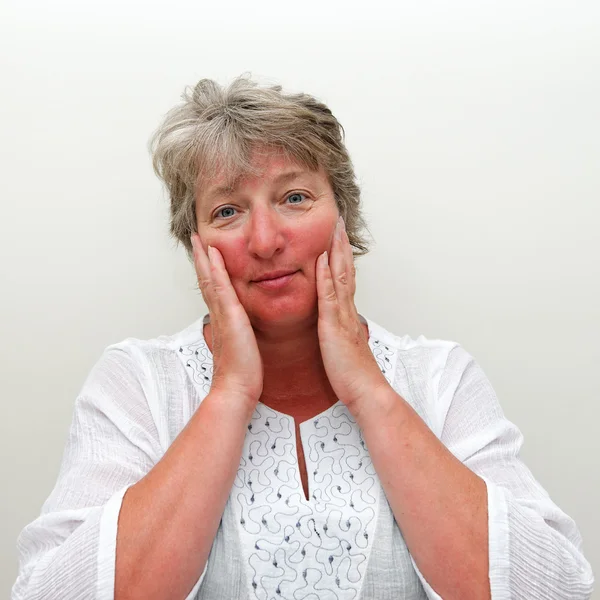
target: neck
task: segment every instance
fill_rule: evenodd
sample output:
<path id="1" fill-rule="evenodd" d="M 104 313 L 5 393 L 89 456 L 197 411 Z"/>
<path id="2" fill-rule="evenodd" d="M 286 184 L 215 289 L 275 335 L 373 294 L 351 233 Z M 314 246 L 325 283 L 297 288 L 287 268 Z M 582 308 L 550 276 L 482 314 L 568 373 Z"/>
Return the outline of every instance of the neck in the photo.
<path id="1" fill-rule="evenodd" d="M 280 403 L 293 405 L 295 401 L 304 403 L 310 398 L 314 399 L 321 398 L 326 403 L 335 396 L 329 383 L 321 356 L 316 318 L 314 322 L 303 324 L 286 330 L 278 329 L 271 331 L 255 329 L 256 336 L 264 367 L 263 401 L 269 405 Z M 335 399 L 329 403 L 335 403 Z"/>
<path id="2" fill-rule="evenodd" d="M 316 317 L 312 321 L 285 327 L 267 327 L 255 326 L 254 330 L 264 369 L 263 390 L 260 401 L 273 409 L 290 414 L 299 414 L 306 412 L 307 417 L 325 410 L 337 401 L 328 379 L 321 356 Z M 209 324 L 204 327 L 204 335 L 210 350 L 212 351 L 212 336 Z"/>

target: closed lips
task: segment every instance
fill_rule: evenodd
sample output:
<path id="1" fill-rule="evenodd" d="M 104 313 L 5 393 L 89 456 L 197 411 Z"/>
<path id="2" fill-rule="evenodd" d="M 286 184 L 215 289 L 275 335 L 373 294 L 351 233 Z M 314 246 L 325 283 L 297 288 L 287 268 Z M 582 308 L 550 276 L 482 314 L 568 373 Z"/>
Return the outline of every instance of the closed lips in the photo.
<path id="1" fill-rule="evenodd" d="M 254 280 L 255 282 L 268 280 L 275 279 L 289 275 L 290 275 L 296 272 L 295 270 L 288 270 L 284 271 L 278 271 L 266 274 L 259 277 Z"/>

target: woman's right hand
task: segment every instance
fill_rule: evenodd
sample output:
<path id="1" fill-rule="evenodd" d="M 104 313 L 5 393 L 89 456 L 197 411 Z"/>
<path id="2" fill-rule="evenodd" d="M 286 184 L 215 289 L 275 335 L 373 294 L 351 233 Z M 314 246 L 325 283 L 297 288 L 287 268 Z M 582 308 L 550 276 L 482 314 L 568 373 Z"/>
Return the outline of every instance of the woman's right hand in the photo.
<path id="1" fill-rule="evenodd" d="M 208 254 L 205 252 L 198 234 L 194 233 L 191 237 L 194 254 L 194 262 L 200 289 L 204 300 L 209 310 L 212 336 L 213 374 L 211 392 L 216 391 L 225 398 L 231 398 L 246 404 L 246 408 L 254 409 L 262 392 L 263 384 L 263 372 L 262 361 L 254 332 L 247 314 L 240 302 L 232 285 L 221 254 L 218 249 L 208 246 Z"/>

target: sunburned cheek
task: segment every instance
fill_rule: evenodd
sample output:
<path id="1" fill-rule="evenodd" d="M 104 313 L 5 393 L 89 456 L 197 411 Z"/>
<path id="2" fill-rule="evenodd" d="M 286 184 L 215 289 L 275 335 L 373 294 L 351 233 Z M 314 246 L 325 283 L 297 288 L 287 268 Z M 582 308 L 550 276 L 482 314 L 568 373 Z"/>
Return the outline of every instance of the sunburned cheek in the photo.
<path id="1" fill-rule="evenodd" d="M 304 261 L 315 263 L 319 255 L 323 253 L 325 250 L 330 251 L 332 238 L 332 227 L 328 225 L 322 225 L 298 232 L 291 241 L 291 245 L 298 250 L 297 254 Z"/>
<path id="2" fill-rule="evenodd" d="M 248 273 L 249 267 L 249 261 L 245 244 L 243 240 L 233 240 L 225 244 L 220 244 L 219 249 L 222 255 L 229 275 L 232 280 L 241 279 Z"/>
<path id="3" fill-rule="evenodd" d="M 331 219 L 323 223 L 313 222 L 305 227 L 297 227 L 285 232 L 285 245 L 280 255 L 270 264 L 285 268 L 294 267 L 303 270 L 303 275 L 293 287 L 293 294 L 283 294 L 277 299 L 270 296 L 267 303 L 262 291 L 253 287 L 248 281 L 249 274 L 256 273 L 259 268 L 256 259 L 249 255 L 246 241 L 242 238 L 222 239 L 214 244 L 222 254 L 228 274 L 238 297 L 246 309 L 253 313 L 265 311 L 275 318 L 278 312 L 292 314 L 298 311 L 305 312 L 316 303 L 316 275 L 315 268 L 317 259 L 325 250 L 330 251 L 335 220 Z"/>

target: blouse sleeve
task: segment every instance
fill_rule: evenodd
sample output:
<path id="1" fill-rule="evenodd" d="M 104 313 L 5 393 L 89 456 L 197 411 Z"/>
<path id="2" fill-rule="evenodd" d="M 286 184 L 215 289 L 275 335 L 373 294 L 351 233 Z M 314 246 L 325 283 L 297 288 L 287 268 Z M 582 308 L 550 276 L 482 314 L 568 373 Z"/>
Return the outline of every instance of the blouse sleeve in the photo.
<path id="1" fill-rule="evenodd" d="M 590 564 L 583 555 L 581 535 L 574 521 L 556 505 L 519 457 L 523 437 L 519 429 L 505 418 L 493 388 L 480 366 L 461 346 L 455 346 L 450 352 L 439 382 L 437 402 L 441 440 L 456 457 L 485 481 L 487 489 L 489 544 L 489 573 L 492 600 L 583 600 L 591 597 L 594 579 Z M 424 582 L 428 597 L 436 600 L 440 597 Z"/>
<path id="2" fill-rule="evenodd" d="M 112 600 L 114 595 L 116 544 L 118 517 L 125 492 L 154 466 L 164 453 L 147 399 L 152 384 L 139 361 L 123 348 L 114 347 L 107 349 L 92 371 L 75 403 L 73 418 L 56 485 L 42 507 L 40 516 L 24 528 L 18 537 L 19 571 L 12 592 L 12 600 Z M 187 599 L 195 597 L 204 573 L 203 572 Z"/>

